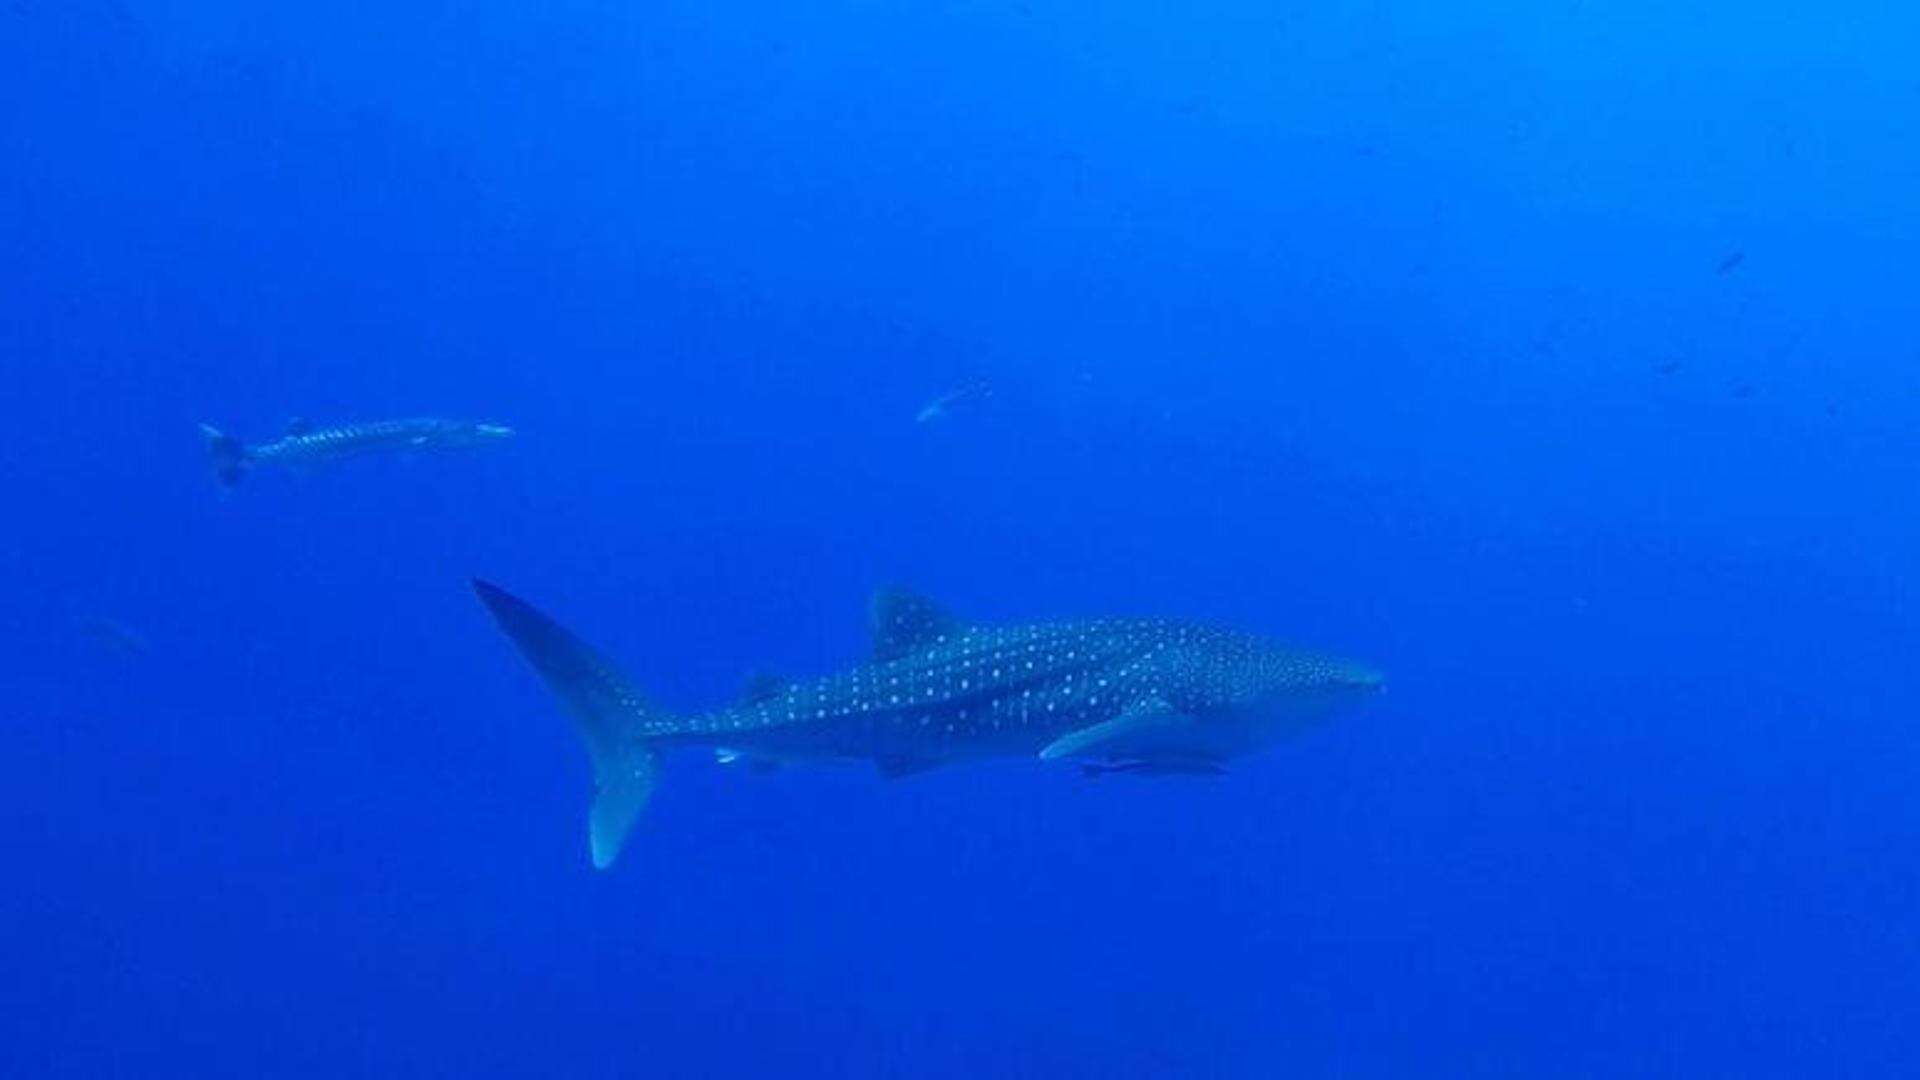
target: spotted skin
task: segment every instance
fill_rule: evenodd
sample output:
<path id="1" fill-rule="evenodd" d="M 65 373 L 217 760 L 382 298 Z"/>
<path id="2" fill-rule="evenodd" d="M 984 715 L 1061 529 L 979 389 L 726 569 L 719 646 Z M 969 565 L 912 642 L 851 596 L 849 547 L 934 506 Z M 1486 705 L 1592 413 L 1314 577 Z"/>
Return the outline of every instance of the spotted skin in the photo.
<path id="1" fill-rule="evenodd" d="M 712 744 L 788 757 L 948 760 L 1001 755 L 1031 756 L 1066 733 L 1112 720 L 1148 702 L 1196 719 L 1195 728 L 1234 723 L 1238 706 L 1276 691 L 1297 690 L 1302 703 L 1351 691 L 1356 697 L 1377 685 L 1377 675 L 1356 665 L 1311 653 L 1282 649 L 1231 631 L 1167 620 L 1101 620 L 1020 626 L 970 628 L 940 636 L 921 651 L 787 688 L 777 696 L 687 719 L 655 718 L 643 726 L 644 736 L 672 744 Z M 1193 732 L 1202 756 L 1232 756 L 1249 748 L 1251 732 Z"/>

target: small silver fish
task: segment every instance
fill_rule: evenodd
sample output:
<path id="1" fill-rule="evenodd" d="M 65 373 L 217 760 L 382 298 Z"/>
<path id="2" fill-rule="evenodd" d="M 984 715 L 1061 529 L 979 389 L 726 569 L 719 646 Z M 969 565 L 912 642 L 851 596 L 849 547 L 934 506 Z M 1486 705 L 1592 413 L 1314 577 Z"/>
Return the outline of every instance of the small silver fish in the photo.
<path id="1" fill-rule="evenodd" d="M 979 381 L 957 389 L 943 395 L 921 408 L 916 415 L 916 422 L 920 424 L 928 424 L 941 421 L 949 417 L 955 407 L 970 400 L 986 397 L 990 392 L 990 386 L 983 381 Z"/>

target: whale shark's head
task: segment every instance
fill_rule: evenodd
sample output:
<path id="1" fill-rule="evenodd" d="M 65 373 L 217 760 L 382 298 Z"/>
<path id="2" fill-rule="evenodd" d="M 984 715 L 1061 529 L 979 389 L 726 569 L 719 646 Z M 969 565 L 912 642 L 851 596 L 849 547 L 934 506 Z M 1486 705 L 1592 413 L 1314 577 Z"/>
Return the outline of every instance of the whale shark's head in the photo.
<path id="1" fill-rule="evenodd" d="M 1355 708 L 1385 691 L 1384 674 L 1369 665 L 1334 656 L 1294 649 L 1267 640 L 1236 634 L 1224 634 L 1188 645 L 1170 660 L 1178 668 L 1170 701 L 1182 712 L 1194 718 L 1216 754 L 1229 756 L 1249 751 Z"/>

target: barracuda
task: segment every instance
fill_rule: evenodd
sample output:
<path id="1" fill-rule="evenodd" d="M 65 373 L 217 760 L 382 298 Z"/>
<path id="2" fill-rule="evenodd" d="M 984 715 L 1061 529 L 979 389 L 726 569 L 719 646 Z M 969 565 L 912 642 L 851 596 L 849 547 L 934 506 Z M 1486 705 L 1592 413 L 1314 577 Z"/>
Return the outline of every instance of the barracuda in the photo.
<path id="1" fill-rule="evenodd" d="M 370 454 L 436 450 L 463 449 L 502 441 L 515 434 L 511 428 L 496 424 L 433 418 L 411 418 L 317 427 L 296 419 L 279 438 L 267 442 L 247 444 L 204 422 L 200 427 L 215 474 L 223 486 L 232 487 L 252 468 L 274 465 L 289 466 L 326 463 Z"/>

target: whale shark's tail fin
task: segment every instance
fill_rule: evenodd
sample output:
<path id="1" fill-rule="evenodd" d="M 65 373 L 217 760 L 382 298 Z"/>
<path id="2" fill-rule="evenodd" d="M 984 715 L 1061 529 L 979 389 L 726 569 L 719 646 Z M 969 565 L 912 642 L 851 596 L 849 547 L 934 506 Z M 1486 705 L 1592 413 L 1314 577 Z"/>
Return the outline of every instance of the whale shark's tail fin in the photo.
<path id="1" fill-rule="evenodd" d="M 590 814 L 590 847 L 594 867 L 604 869 L 614 861 L 625 838 L 647 804 L 657 779 L 657 754 L 648 742 L 649 732 L 658 729 L 659 715 L 630 689 L 625 679 L 589 646 L 529 604 L 483 580 L 475 579 L 472 587 L 491 615 L 571 712 L 592 759 L 596 791 Z"/>
<path id="2" fill-rule="evenodd" d="M 217 478 L 224 487 L 231 487 L 237 484 L 244 474 L 247 461 L 247 451 L 241 441 L 224 433 L 210 424 L 200 423 L 199 429 L 205 441 L 206 447 Z"/>

